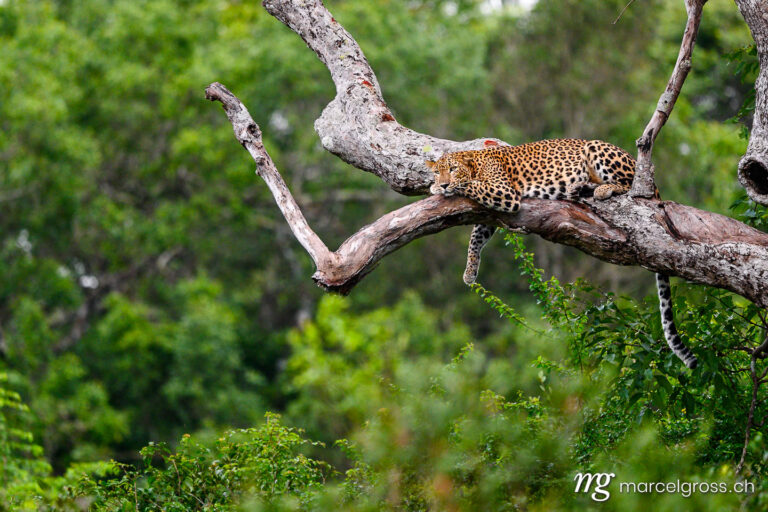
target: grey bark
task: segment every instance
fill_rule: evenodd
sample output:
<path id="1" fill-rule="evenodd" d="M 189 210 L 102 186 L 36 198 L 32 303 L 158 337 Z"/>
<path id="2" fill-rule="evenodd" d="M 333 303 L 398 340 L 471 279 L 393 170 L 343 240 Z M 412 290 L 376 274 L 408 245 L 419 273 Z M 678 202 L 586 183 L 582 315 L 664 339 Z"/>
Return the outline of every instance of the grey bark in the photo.
<path id="1" fill-rule="evenodd" d="M 687 20 L 677 60 L 665 90 L 660 97 L 655 110 L 641 137 L 636 142 L 638 153 L 635 176 L 630 193 L 634 197 L 653 197 L 656 191 L 654 176 L 655 171 L 651 157 L 654 142 L 661 129 L 670 116 L 683 85 L 691 68 L 692 55 L 702 15 L 703 6 L 707 0 L 685 0 L 687 15 Z"/>
<path id="2" fill-rule="evenodd" d="M 467 198 L 428 197 L 389 213 L 355 233 L 335 251 L 330 251 L 308 224 L 263 145 L 260 130 L 242 103 L 221 84 L 214 83 L 205 91 L 208 99 L 221 102 L 232 124 L 237 140 L 250 152 L 294 234 L 318 267 L 312 278 L 325 289 L 346 293 L 384 257 L 414 239 L 457 225 L 483 223 L 534 233 L 548 240 L 576 247 L 586 253 L 616 264 L 641 266 L 654 272 L 681 277 L 694 282 L 723 288 L 744 296 L 763 307 L 768 307 L 768 235 L 727 217 L 671 202 L 662 202 L 625 195 L 606 201 L 587 200 L 581 203 L 525 199 L 518 214 L 508 214 L 487 210 Z M 328 67 L 338 93 L 314 125 L 324 147 L 344 160 L 379 177 L 392 188 L 404 194 L 426 193 L 434 177 L 423 162 L 447 152 L 504 142 L 489 138 L 456 143 L 415 132 L 398 124 L 385 104 L 376 78 L 357 43 L 330 15 L 320 0 L 264 0 L 266 9 L 298 34 Z"/>
<path id="3" fill-rule="evenodd" d="M 739 163 L 738 170 L 738 179 L 747 192 L 750 198 L 763 205 L 768 205 L 768 0 L 736 0 L 737 5 L 749 28 L 756 44 L 760 68 L 758 77 L 755 84 L 756 98 L 753 123 L 747 151 Z"/>
<path id="4" fill-rule="evenodd" d="M 326 107 L 315 123 L 315 129 L 324 148 L 355 167 L 375 174 L 397 192 L 407 195 L 426 194 L 432 181 L 432 173 L 424 164 L 425 160 L 438 158 L 442 153 L 482 148 L 487 144 L 508 145 L 502 141 L 491 137 L 461 142 L 446 140 L 419 133 L 400 125 L 395 119 L 384 100 L 377 78 L 356 41 L 332 16 L 319 0 L 265 0 L 263 4 L 267 11 L 299 35 L 326 66 L 336 87 L 337 95 Z"/>

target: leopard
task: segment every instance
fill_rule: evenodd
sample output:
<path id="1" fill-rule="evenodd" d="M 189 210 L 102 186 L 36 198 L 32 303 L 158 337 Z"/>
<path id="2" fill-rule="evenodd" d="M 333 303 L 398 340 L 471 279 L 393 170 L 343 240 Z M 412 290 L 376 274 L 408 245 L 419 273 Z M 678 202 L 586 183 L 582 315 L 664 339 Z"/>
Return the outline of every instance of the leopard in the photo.
<path id="1" fill-rule="evenodd" d="M 434 172 L 434 181 L 430 188 L 430 193 L 444 196 L 463 195 L 492 210 L 510 213 L 518 212 L 523 198 L 578 201 L 588 197 L 601 201 L 629 192 L 634 178 L 636 161 L 627 151 L 606 141 L 564 138 L 536 141 L 514 146 L 496 145 L 482 149 L 447 153 L 435 161 L 427 160 L 426 165 Z M 696 368 L 698 361 L 695 355 L 682 341 L 675 325 L 669 277 L 657 272 L 656 280 L 664 338 L 672 351 L 690 370 Z M 496 225 L 476 224 L 471 233 L 463 281 L 468 285 L 475 283 L 479 270 L 481 252 L 496 231 Z M 661 200 L 657 188 L 654 199 Z"/>

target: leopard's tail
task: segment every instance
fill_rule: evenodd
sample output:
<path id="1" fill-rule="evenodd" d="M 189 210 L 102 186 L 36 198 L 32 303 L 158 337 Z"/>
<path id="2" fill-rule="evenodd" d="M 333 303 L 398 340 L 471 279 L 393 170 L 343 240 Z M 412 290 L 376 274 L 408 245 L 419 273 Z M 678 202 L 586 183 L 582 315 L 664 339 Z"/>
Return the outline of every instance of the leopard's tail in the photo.
<path id="1" fill-rule="evenodd" d="M 691 369 L 696 368 L 698 362 L 696 357 L 689 348 L 685 346 L 681 340 L 676 328 L 674 321 L 669 278 L 661 274 L 656 274 L 656 279 L 660 306 L 661 320 L 665 338 L 669 346 L 676 356 L 681 359 L 686 366 Z"/>

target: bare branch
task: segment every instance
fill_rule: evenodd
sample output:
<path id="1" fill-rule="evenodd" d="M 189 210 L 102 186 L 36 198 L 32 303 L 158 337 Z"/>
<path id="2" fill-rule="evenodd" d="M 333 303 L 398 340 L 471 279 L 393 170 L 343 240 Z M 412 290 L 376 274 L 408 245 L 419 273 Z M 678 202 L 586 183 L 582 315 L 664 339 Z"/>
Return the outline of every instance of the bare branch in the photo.
<path id="1" fill-rule="evenodd" d="M 655 110 L 641 137 L 636 141 L 638 153 L 635 176 L 630 193 L 631 197 L 653 197 L 655 193 L 654 170 L 651 157 L 654 142 L 659 132 L 670 116 L 685 80 L 691 68 L 691 58 L 702 14 L 702 9 L 706 0 L 685 0 L 688 17 L 677 60 L 665 90 L 660 97 Z"/>
<path id="2" fill-rule="evenodd" d="M 214 83 L 205 91 L 208 99 L 221 101 L 233 126 L 236 138 L 249 151 L 259 167 L 259 175 L 266 181 L 295 236 L 312 258 L 317 268 L 313 278 L 319 285 L 327 289 L 346 293 L 385 256 L 416 238 L 462 224 L 486 223 L 537 234 L 548 240 L 576 247 L 602 260 L 625 265 L 639 265 L 654 271 L 683 277 L 692 281 L 728 289 L 763 305 L 768 305 L 766 286 L 768 282 L 768 235 L 727 217 L 670 202 L 632 199 L 622 196 L 610 201 L 573 202 L 527 199 L 515 215 L 488 210 L 465 198 L 428 197 L 389 213 L 360 230 L 344 242 L 337 251 L 331 252 L 311 229 L 271 159 L 263 147 L 260 130 L 240 101 L 220 83 Z"/>
<path id="3" fill-rule="evenodd" d="M 741 457 L 736 469 L 736 473 L 741 473 L 744 466 L 751 432 L 754 425 L 754 415 L 758 402 L 758 389 L 763 382 L 762 378 L 767 373 L 763 372 L 761 376 L 757 376 L 756 363 L 757 359 L 762 359 L 763 354 L 768 350 L 768 336 L 766 336 L 763 342 L 752 351 L 750 362 L 750 375 L 752 382 L 752 392 L 747 421 L 745 428 L 745 437 Z"/>
<path id="4" fill-rule="evenodd" d="M 325 149 L 354 166 L 377 175 L 397 192 L 407 195 L 425 194 L 432 182 L 432 173 L 423 162 L 428 159 L 436 159 L 444 153 L 472 149 L 480 149 L 486 144 L 508 145 L 499 139 L 488 138 L 462 142 L 446 140 L 419 133 L 402 126 L 395 119 L 384 100 L 377 78 L 356 41 L 332 16 L 319 0 L 264 0 L 263 4 L 267 11 L 299 35 L 327 67 L 336 86 L 337 95 L 326 107 L 314 126 Z"/>
<path id="5" fill-rule="evenodd" d="M 255 161 L 258 168 L 257 172 L 266 182 L 295 237 L 310 255 L 318 268 L 323 267 L 335 258 L 322 241 L 311 229 L 285 183 L 265 149 L 262 142 L 261 131 L 258 126 L 253 120 L 245 106 L 228 90 L 221 83 L 213 83 L 206 90 L 206 98 L 212 101 L 220 101 L 232 125 L 237 139 L 249 152 Z"/>
<path id="6" fill-rule="evenodd" d="M 654 271 L 734 291 L 765 307 L 768 303 L 768 236 L 729 218 L 677 204 L 638 200 L 623 196 L 607 201 L 582 204 L 527 199 L 516 216 L 489 211 L 464 198 L 429 197 L 390 213 L 357 232 L 332 253 L 312 231 L 262 144 L 260 130 L 240 101 L 218 83 L 207 88 L 207 98 L 222 101 L 238 139 L 252 155 L 295 236 L 316 263 L 315 281 L 326 289 L 347 292 L 376 265 L 381 258 L 414 239 L 455 225 L 480 222 L 538 234 L 549 240 L 573 246 L 600 259 L 618 264 L 639 265 Z M 479 139 L 462 143 L 443 140 L 417 133 L 398 124 L 384 102 L 378 82 L 359 46 L 318 0 L 264 0 L 265 8 L 299 35 L 327 66 L 338 92 L 314 125 L 325 148 L 349 163 L 373 173 L 402 194 L 425 193 L 433 179 L 423 161 L 451 151 L 504 143 L 495 139 Z M 687 68 L 703 0 L 689 0 L 689 25 L 670 89 L 679 92 Z M 658 109 L 659 120 L 667 120 L 677 94 Z"/>
<path id="7" fill-rule="evenodd" d="M 749 28 L 756 43 L 760 67 L 759 74 L 755 84 L 756 96 L 753 123 L 747 151 L 739 163 L 738 170 L 739 180 L 751 199 L 763 205 L 768 205 L 768 6 L 764 0 L 736 0 L 737 5 Z"/>
<path id="8" fill-rule="evenodd" d="M 629 0 L 629 1 L 620 12 L 616 18 L 616 19 L 611 23 L 615 25 L 616 24 L 627 9 L 634 1 L 635 0 Z"/>

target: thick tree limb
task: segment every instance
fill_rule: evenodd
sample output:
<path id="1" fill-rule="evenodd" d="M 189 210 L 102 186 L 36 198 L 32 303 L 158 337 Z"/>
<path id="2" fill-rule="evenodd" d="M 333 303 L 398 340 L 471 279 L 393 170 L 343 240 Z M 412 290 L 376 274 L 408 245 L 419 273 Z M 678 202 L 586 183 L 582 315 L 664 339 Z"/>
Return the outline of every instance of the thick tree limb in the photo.
<path id="1" fill-rule="evenodd" d="M 332 253 L 308 224 L 261 142 L 261 132 L 241 102 L 219 83 L 213 83 L 206 91 L 207 99 L 220 101 L 232 123 L 236 138 L 250 152 L 296 238 L 308 252 L 318 269 L 312 278 L 323 288 L 346 293 L 384 257 L 414 239 L 460 224 L 485 223 L 535 233 L 548 240 L 577 247 L 588 254 L 612 263 L 642 266 L 655 272 L 682 277 L 694 282 L 724 288 L 744 296 L 763 307 L 768 307 L 768 235 L 729 218 L 678 204 L 621 196 L 608 201 L 579 203 L 526 199 L 518 213 L 508 214 L 487 210 L 465 198 L 429 197 L 389 213 L 353 235 Z M 325 147 L 345 161 L 377 175 L 392 188 L 406 195 L 426 192 L 433 179 L 423 162 L 428 158 L 436 158 L 444 152 L 503 143 L 494 139 L 452 142 L 417 133 L 399 125 L 385 105 L 378 82 L 357 43 L 330 15 L 320 0 L 265 0 L 264 6 L 305 40 L 328 67 L 337 89 L 337 95 L 314 125 Z M 671 89 L 674 94 L 654 114 L 660 123 L 651 135 L 651 142 L 668 116 L 685 76 L 673 74 Z M 702 1 L 689 13 L 688 48 L 692 48 Z M 680 49 L 679 73 L 687 72 L 688 50 Z"/>
<path id="2" fill-rule="evenodd" d="M 659 132 L 670 116 L 685 80 L 691 68 L 691 58 L 701 19 L 703 6 L 706 0 L 685 0 L 687 15 L 688 17 L 677 60 L 665 90 L 658 101 L 656 109 L 642 135 L 636 142 L 638 150 L 638 154 L 635 177 L 630 193 L 631 197 L 653 197 L 655 192 L 654 169 L 651 158 L 652 154 L 653 144 Z"/>
<path id="3" fill-rule="evenodd" d="M 756 44 L 760 67 L 759 74 L 755 84 L 756 96 L 754 118 L 747 151 L 739 163 L 738 170 L 739 180 L 751 199 L 763 205 L 768 205 L 768 2 L 764 0 L 736 0 L 737 5 L 749 28 Z"/>
<path id="4" fill-rule="evenodd" d="M 315 123 L 315 128 L 325 149 L 357 168 L 370 172 L 378 176 L 397 192 L 407 195 L 426 194 L 432 182 L 433 174 L 424 163 L 426 159 L 436 159 L 444 153 L 472 149 L 480 149 L 486 144 L 507 144 L 497 139 L 490 138 L 459 142 L 442 139 L 419 133 L 404 127 L 397 122 L 385 102 L 376 77 L 357 42 L 331 15 L 320 0 L 264 0 L 263 4 L 267 11 L 299 35 L 327 67 L 336 86 L 337 95 L 326 107 Z"/>
<path id="5" fill-rule="evenodd" d="M 387 214 L 359 231 L 345 241 L 337 251 L 331 252 L 311 229 L 262 143 L 260 130 L 242 103 L 220 83 L 214 83 L 206 89 L 206 98 L 221 102 L 232 124 L 236 138 L 249 151 L 259 167 L 258 173 L 266 181 L 295 236 L 312 258 L 318 270 L 312 278 L 325 289 L 346 293 L 385 256 L 415 239 L 456 225 L 485 223 L 538 234 L 547 240 L 573 246 L 602 260 L 625 265 L 639 265 L 654 271 L 683 277 L 692 281 L 725 288 L 745 296 L 763 306 L 768 306 L 768 235 L 727 217 L 670 202 L 636 200 L 623 196 L 611 201 L 580 203 L 527 199 L 516 215 L 486 210 L 467 198 L 428 197 Z"/>

